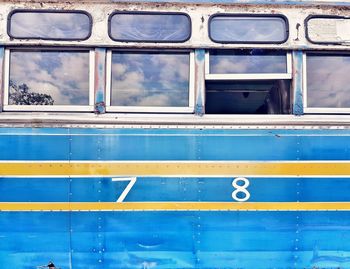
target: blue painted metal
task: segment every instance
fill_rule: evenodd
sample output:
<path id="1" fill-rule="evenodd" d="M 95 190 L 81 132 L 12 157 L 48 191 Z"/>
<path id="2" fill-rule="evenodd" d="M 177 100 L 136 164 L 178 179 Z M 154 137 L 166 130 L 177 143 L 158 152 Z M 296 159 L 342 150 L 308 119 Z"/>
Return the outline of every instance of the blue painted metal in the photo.
<path id="1" fill-rule="evenodd" d="M 292 52 L 293 66 L 293 87 L 294 91 L 293 114 L 299 116 L 304 114 L 303 93 L 303 52 L 301 51 L 294 51 Z"/>
<path id="2" fill-rule="evenodd" d="M 0 212 L 0 268 L 8 269 L 17 268 L 32 269 L 51 260 L 62 269 L 111 268 L 309 268 L 350 268 L 350 215 L 346 212 L 277 212 L 190 212 Z M 135 129 L 0 128 L 0 160 L 236 160 L 350 160 L 350 130 L 235 130 Z M 125 187 L 126 182 L 112 182 L 110 177 L 94 178 L 4 178 L 0 179 L 0 202 L 62 202 L 67 201 L 82 202 L 115 201 Z M 350 178 L 250 178 L 251 201 L 262 202 L 266 201 L 283 202 L 291 201 L 310 202 L 338 202 L 350 200 Z M 232 201 L 232 178 L 168 178 L 156 177 L 139 179 L 125 201 Z"/>

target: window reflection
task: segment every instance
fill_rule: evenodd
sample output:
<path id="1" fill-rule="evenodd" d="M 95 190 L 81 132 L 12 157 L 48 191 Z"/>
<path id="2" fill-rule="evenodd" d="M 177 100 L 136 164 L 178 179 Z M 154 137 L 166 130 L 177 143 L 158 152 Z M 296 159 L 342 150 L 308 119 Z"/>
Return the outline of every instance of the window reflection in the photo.
<path id="1" fill-rule="evenodd" d="M 167 107 L 185 107 L 189 106 L 189 64 L 190 58 L 189 53 L 178 53 L 136 52 L 113 52 L 112 57 L 112 83 L 111 106 L 144 106 Z"/>
<path id="2" fill-rule="evenodd" d="M 350 55 L 315 55 L 307 55 L 307 107 L 314 107 L 337 108 L 350 108 L 350 81 L 349 77 L 350 71 Z"/>
<path id="3" fill-rule="evenodd" d="M 11 51 L 10 56 L 10 73 L 9 96 L 9 105 L 89 105 L 89 52 L 65 51 Z"/>
<path id="4" fill-rule="evenodd" d="M 185 41 L 190 37 L 191 31 L 191 23 L 189 17 L 183 14 L 157 14 L 153 13 L 145 14 L 138 13 L 130 14 L 122 14 L 118 14 L 113 15 L 110 22 L 110 35 L 112 39 L 119 41 L 152 41 L 165 42 L 169 41 L 176 42 L 181 42 Z"/>
<path id="5" fill-rule="evenodd" d="M 91 20 L 87 14 L 75 12 L 45 12 L 23 11 L 19 11 L 12 14 L 10 18 L 9 33 L 14 38 L 52 39 L 81 40 L 88 38 L 91 32 Z"/>
<path id="6" fill-rule="evenodd" d="M 281 53 L 274 51 L 270 51 L 258 49 L 251 50 L 212 50 L 210 53 L 210 74 L 232 74 L 255 73 L 287 73 L 287 62 L 286 53 Z"/>
<path id="7" fill-rule="evenodd" d="M 287 37 L 287 30 L 286 21 L 282 17 L 276 16 L 235 16 L 217 15 L 212 18 L 210 22 L 210 37 L 216 42 L 253 42 L 280 43 L 285 41 Z"/>

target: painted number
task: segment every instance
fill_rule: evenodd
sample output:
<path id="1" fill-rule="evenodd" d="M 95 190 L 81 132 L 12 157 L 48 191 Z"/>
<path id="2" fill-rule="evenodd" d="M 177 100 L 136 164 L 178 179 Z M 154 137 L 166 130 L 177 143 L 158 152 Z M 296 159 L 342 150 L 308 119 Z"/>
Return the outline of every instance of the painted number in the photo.
<path id="1" fill-rule="evenodd" d="M 239 202 L 243 202 L 247 201 L 250 197 L 250 194 L 247 189 L 250 183 L 248 179 L 243 177 L 238 177 L 233 180 L 232 185 L 235 189 L 232 193 L 232 198 L 237 201 Z M 242 198 L 241 194 L 239 198 L 238 193 L 240 193 L 244 194 L 243 197 L 242 199 L 241 196 Z"/>
<path id="2" fill-rule="evenodd" d="M 125 198 L 130 191 L 133 186 L 136 182 L 137 178 L 135 177 L 127 177 L 125 178 L 112 178 L 112 181 L 130 181 L 129 183 L 119 197 L 116 202 L 119 203 L 123 202 Z"/>

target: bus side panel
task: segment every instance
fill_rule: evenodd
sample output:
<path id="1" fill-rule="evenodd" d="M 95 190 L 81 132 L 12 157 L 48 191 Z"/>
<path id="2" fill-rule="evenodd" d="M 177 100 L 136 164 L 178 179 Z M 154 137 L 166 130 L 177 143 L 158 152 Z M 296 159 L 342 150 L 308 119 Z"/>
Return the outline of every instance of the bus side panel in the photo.
<path id="1" fill-rule="evenodd" d="M 195 210 L 171 211 L 91 211 L 48 211 L 22 211 L 0 212 L 0 258 L 1 268 L 34 268 L 51 260 L 60 268 L 262 268 L 350 268 L 350 244 L 349 235 L 350 215 L 345 211 L 287 211 L 283 210 L 261 211 L 199 211 Z M 346 130 L 224 130 L 110 129 L 0 129 L 1 162 L 16 161 L 56 162 L 81 161 L 101 162 L 106 161 L 206 161 L 214 163 L 218 161 L 281 161 L 318 160 L 345 161 L 350 159 L 350 132 Z M 115 202 L 129 182 L 113 182 L 113 176 L 67 176 L 55 177 L 43 175 L 39 167 L 37 176 L 13 176 L 2 173 L 0 180 L 0 202 L 25 202 L 29 207 L 33 202 L 50 203 L 91 202 L 96 203 Z M 137 181 L 125 198 L 125 202 L 234 202 L 232 181 L 238 175 L 210 177 L 204 176 L 200 177 L 170 176 L 137 177 Z M 249 178 L 250 202 L 300 202 L 349 202 L 350 177 L 280 177 L 256 176 Z"/>

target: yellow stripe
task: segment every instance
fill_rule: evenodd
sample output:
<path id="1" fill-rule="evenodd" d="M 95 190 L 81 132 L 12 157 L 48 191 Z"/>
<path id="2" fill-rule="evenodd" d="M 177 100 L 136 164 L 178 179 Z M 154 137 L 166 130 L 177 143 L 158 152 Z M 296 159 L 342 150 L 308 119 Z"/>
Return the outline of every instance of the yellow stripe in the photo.
<path id="1" fill-rule="evenodd" d="M 81 175 L 118 176 L 193 176 L 239 175 L 241 176 L 250 175 L 273 176 L 293 176 L 297 175 L 308 176 L 350 176 L 350 162 L 235 162 L 212 162 L 110 162 L 90 162 L 62 163 L 48 162 L 0 163 L 0 175 L 5 176 L 77 176 Z"/>
<path id="2" fill-rule="evenodd" d="M 220 202 L 127 202 L 123 203 L 109 202 L 52 202 L 49 203 L 39 202 L 24 203 L 26 202 L 2 202 L 0 205 L 0 211 L 350 211 L 350 202 L 246 202 L 242 203 Z"/>

